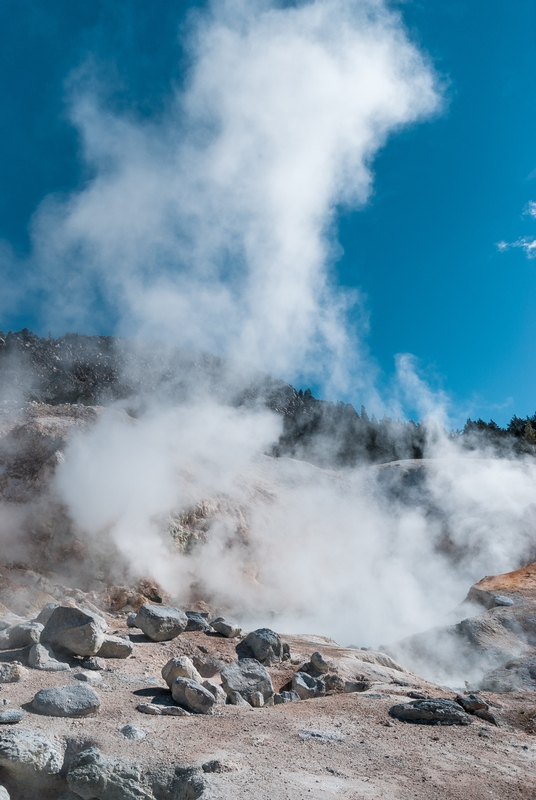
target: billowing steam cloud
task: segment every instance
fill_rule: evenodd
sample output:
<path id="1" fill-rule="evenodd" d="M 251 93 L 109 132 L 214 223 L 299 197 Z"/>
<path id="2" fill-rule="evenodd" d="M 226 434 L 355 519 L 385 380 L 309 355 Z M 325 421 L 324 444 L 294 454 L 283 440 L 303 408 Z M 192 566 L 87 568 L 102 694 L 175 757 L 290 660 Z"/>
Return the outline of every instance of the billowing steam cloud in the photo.
<path id="1" fill-rule="evenodd" d="M 432 69 L 408 37 L 400 18 L 379 0 L 314 0 L 288 6 L 266 0 L 218 0 L 197 20 L 189 35 L 190 73 L 162 120 L 140 121 L 110 113 L 85 72 L 71 81 L 72 117 L 82 136 L 84 157 L 94 173 L 86 187 L 66 200 L 47 199 L 34 220 L 35 260 L 48 282 L 54 276 L 51 318 L 73 327 L 105 311 L 117 315 L 119 331 L 220 353 L 288 378 L 300 373 L 341 389 L 350 376 L 356 393 L 372 395 L 371 374 L 359 337 L 347 324 L 347 312 L 354 298 L 334 288 L 330 274 L 337 252 L 334 236 L 338 208 L 363 204 L 371 192 L 373 158 L 390 134 L 437 111 L 440 101 Z M 302 628 L 367 645 L 395 638 L 436 622 L 442 612 L 462 599 L 467 586 L 485 573 L 514 567 L 531 550 L 534 475 L 527 465 L 460 458 L 454 444 L 439 438 L 436 462 L 429 463 L 420 494 L 409 504 L 377 467 L 339 475 L 287 460 L 274 461 L 259 454 L 278 436 L 277 419 L 266 411 L 245 412 L 219 407 L 207 399 L 179 408 L 154 407 L 140 420 L 104 415 L 94 429 L 71 442 L 55 483 L 79 531 L 90 539 L 106 532 L 136 571 L 152 574 L 174 595 L 186 601 L 195 592 L 247 620 L 266 623 L 273 611 L 279 629 Z M 209 498 L 219 511 L 191 555 L 169 555 L 168 518 Z M 442 404 L 417 380 L 409 356 L 399 361 L 400 390 L 418 397 L 426 414 L 440 424 Z"/>
<path id="2" fill-rule="evenodd" d="M 212 4 L 190 35 L 191 68 L 185 89 L 177 92 L 167 116 L 159 123 L 134 121 L 108 112 L 86 78 L 72 79 L 72 120 L 81 133 L 85 159 L 95 175 L 84 190 L 63 202 L 45 201 L 34 222 L 39 267 L 61 279 L 63 308 L 52 307 L 55 325 L 60 311 L 69 323 L 79 324 L 81 314 L 98 313 L 88 301 L 95 287 L 119 316 L 122 332 L 135 332 L 235 357 L 289 379 L 298 372 L 340 385 L 350 364 L 356 380 L 358 343 L 345 326 L 345 313 L 352 298 L 332 287 L 328 270 L 337 252 L 332 237 L 337 207 L 363 203 L 371 192 L 371 161 L 390 133 L 437 110 L 439 100 L 433 75 L 419 51 L 410 43 L 399 18 L 377 0 L 317 0 L 285 7 L 267 0 L 221 0 Z"/>

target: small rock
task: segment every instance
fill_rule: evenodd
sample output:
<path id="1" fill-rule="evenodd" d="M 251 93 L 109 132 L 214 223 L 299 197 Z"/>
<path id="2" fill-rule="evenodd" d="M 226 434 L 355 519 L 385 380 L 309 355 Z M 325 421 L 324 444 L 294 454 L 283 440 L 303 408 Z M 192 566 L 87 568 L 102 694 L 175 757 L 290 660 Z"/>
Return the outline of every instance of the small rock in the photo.
<path id="1" fill-rule="evenodd" d="M 32 708 L 37 712 L 48 716 L 69 717 L 80 717 L 95 713 L 100 709 L 100 700 L 95 691 L 89 686 L 79 684 L 72 686 L 66 686 L 42 689 L 33 697 Z"/>
<path id="2" fill-rule="evenodd" d="M 295 702 L 301 699 L 298 693 L 293 690 L 288 691 L 284 691 L 279 693 L 274 694 L 273 698 L 275 706 L 276 705 L 291 702 Z"/>
<path id="3" fill-rule="evenodd" d="M 206 632 L 210 632 L 212 629 L 206 619 L 198 612 L 190 611 L 185 611 L 186 615 L 188 619 L 188 623 L 186 629 L 187 632 L 193 631 Z"/>
<path id="4" fill-rule="evenodd" d="M 299 737 L 304 740 L 329 741 L 341 741 L 344 739 L 343 735 L 337 732 L 331 731 L 313 730 L 305 729 L 298 732 Z"/>
<path id="5" fill-rule="evenodd" d="M 94 656 L 85 659 L 82 663 L 82 667 L 86 670 L 101 671 L 107 669 L 106 661 L 102 658 Z"/>
<path id="6" fill-rule="evenodd" d="M 235 638 L 241 636 L 242 634 L 241 628 L 237 626 L 227 622 L 222 618 L 218 618 L 211 623 L 211 628 L 216 632 L 227 638 Z"/>
<path id="7" fill-rule="evenodd" d="M 62 671 L 70 671 L 70 667 L 68 663 L 57 660 L 50 645 L 37 643 L 32 646 L 28 654 L 28 664 L 31 668 L 43 671 L 53 672 Z"/>
<path id="8" fill-rule="evenodd" d="M 0 663 L 0 683 L 15 683 L 26 679 L 29 674 L 27 669 L 17 662 L 13 662 L 9 663 Z"/>
<path id="9" fill-rule="evenodd" d="M 183 708 L 179 706 L 162 706 L 161 714 L 165 716 L 190 716 L 190 712 Z"/>
<path id="10" fill-rule="evenodd" d="M 427 699 L 427 695 L 419 691 L 413 690 L 407 692 L 407 696 L 413 699 Z"/>
<path id="11" fill-rule="evenodd" d="M 162 715 L 162 707 L 156 704 L 148 703 L 144 703 L 137 706 L 137 711 L 149 715 Z"/>
<path id="12" fill-rule="evenodd" d="M 162 669 L 161 673 L 164 680 L 170 688 L 175 678 L 180 677 L 187 678 L 201 684 L 203 679 L 194 666 L 191 660 L 186 656 L 179 656 L 171 659 L 166 663 Z"/>
<path id="13" fill-rule="evenodd" d="M 77 673 L 73 676 L 76 680 L 87 683 L 91 685 L 95 685 L 101 683 L 103 679 L 101 674 L 98 672 L 90 671 L 85 672 L 81 672 Z"/>
<path id="14" fill-rule="evenodd" d="M 355 681 L 347 680 L 344 684 L 344 693 L 365 692 L 370 688 L 370 684 L 366 681 Z"/>
<path id="15" fill-rule="evenodd" d="M 42 608 L 40 612 L 35 620 L 45 626 L 52 614 L 55 609 L 59 607 L 59 603 L 49 602 Z"/>
<path id="16" fill-rule="evenodd" d="M 214 697 L 217 704 L 225 704 L 227 698 L 226 694 L 220 686 L 209 680 L 204 679 L 201 684 L 204 688 L 211 692 Z"/>
<path id="17" fill-rule="evenodd" d="M 251 632 L 237 645 L 236 650 L 239 659 L 248 658 L 253 658 L 263 664 L 271 665 L 280 662 L 282 658 L 283 650 L 281 638 L 273 630 L 266 628 L 261 628 Z"/>
<path id="18" fill-rule="evenodd" d="M 251 706 L 258 708 L 264 706 L 264 697 L 262 693 L 258 691 L 259 692 L 254 692 L 250 695 L 249 700 Z"/>
<path id="19" fill-rule="evenodd" d="M 451 700 L 439 698 L 435 699 L 416 700 L 410 703 L 399 704 L 391 707 L 389 711 L 390 716 L 406 722 L 421 724 L 462 725 L 467 725 L 471 723 L 471 717 L 463 711 L 457 703 Z"/>
<path id="20" fill-rule="evenodd" d="M 202 768 L 205 773 L 221 773 L 233 771 L 237 769 L 237 767 L 234 763 L 228 762 L 224 762 L 219 759 L 213 759 L 203 764 Z"/>
<path id="21" fill-rule="evenodd" d="M 333 673 L 323 673 L 322 679 L 324 683 L 326 692 L 328 691 L 335 692 L 345 692 L 345 687 L 347 682 L 343 680 L 340 676 Z"/>
<path id="22" fill-rule="evenodd" d="M 86 613 L 75 607 L 59 606 L 53 610 L 49 619 L 41 633 L 40 641 L 44 644 L 49 644 L 54 648 L 62 648 L 76 655 L 87 656 L 95 655 L 99 650 L 104 640 L 104 633 L 100 625 L 93 615 Z"/>
<path id="23" fill-rule="evenodd" d="M 14 724 L 20 722 L 25 716 L 23 711 L 12 709 L 0 711 L 0 724 Z"/>
<path id="24" fill-rule="evenodd" d="M 394 723 L 390 721 L 387 721 L 385 724 L 386 727 L 394 727 Z"/>
<path id="25" fill-rule="evenodd" d="M 481 708 L 473 712 L 475 716 L 498 727 L 499 727 L 499 723 L 495 716 L 491 712 L 486 709 Z"/>
<path id="26" fill-rule="evenodd" d="M 227 704 L 238 706 L 246 706 L 250 709 L 252 707 L 244 698 L 238 691 L 232 691 L 227 694 Z"/>
<path id="27" fill-rule="evenodd" d="M 139 740 L 143 739 L 147 736 L 147 732 L 143 729 L 131 724 L 128 724 L 120 729 L 120 733 L 127 739 L 132 740 Z"/>
<path id="28" fill-rule="evenodd" d="M 130 639 L 111 635 L 105 635 L 103 643 L 97 654 L 98 658 L 109 659 L 123 659 L 128 657 L 132 654 L 134 647 Z"/>
<path id="29" fill-rule="evenodd" d="M 292 688 L 299 696 L 301 700 L 319 697 L 325 695 L 325 684 L 321 679 L 313 677 L 304 672 L 296 672 L 293 677 L 292 682 Z"/>
<path id="30" fill-rule="evenodd" d="M 228 662 L 223 661 L 222 659 L 212 655 L 200 656 L 194 655 L 192 658 L 192 662 L 202 678 L 211 678 L 222 670 Z"/>
<path id="31" fill-rule="evenodd" d="M 483 700 L 475 694 L 470 694 L 468 695 L 457 695 L 455 699 L 458 704 L 468 713 L 473 713 L 480 709 L 489 710 L 489 705 Z"/>
<path id="32" fill-rule="evenodd" d="M 132 613 L 127 616 L 126 623 L 128 628 L 137 628 L 136 620 L 137 616 L 137 613 Z"/>
<path id="33" fill-rule="evenodd" d="M 162 641 L 174 639 L 186 629 L 188 620 L 185 614 L 180 610 L 174 607 L 155 605 L 145 603 L 140 608 L 136 616 L 136 627 L 140 628 L 147 637 L 154 641 Z"/>
<path id="34" fill-rule="evenodd" d="M 321 653 L 317 651 L 312 654 L 310 658 L 311 663 L 317 672 L 321 673 L 320 674 L 329 672 L 330 666 Z"/>
<path id="35" fill-rule="evenodd" d="M 5 632 L 6 638 L 3 644 L 3 649 L 19 649 L 30 646 L 35 643 L 39 642 L 44 626 L 38 622 L 22 622 L 11 627 Z"/>
<path id="36" fill-rule="evenodd" d="M 200 714 L 208 714 L 212 713 L 215 702 L 215 698 L 211 692 L 206 689 L 199 683 L 190 679 L 182 677 L 176 677 L 171 686 L 172 697 L 175 702 L 189 711 Z"/>
<path id="37" fill-rule="evenodd" d="M 273 688 L 271 679 L 269 674 L 264 666 L 254 659 L 242 659 L 236 663 L 232 663 L 226 666 L 221 672 L 222 686 L 227 695 L 235 691 L 239 692 L 243 698 L 249 702 L 250 696 L 255 692 L 260 691 L 263 695 L 265 703 L 273 694 Z"/>

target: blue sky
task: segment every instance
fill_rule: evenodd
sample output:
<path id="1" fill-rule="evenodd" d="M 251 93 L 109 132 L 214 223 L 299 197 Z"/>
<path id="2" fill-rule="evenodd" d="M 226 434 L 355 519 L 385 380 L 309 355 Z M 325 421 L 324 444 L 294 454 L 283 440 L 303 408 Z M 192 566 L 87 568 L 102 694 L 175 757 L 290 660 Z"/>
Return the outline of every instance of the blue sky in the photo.
<path id="1" fill-rule="evenodd" d="M 519 247 L 500 252 L 497 243 L 536 235 L 536 219 L 522 212 L 536 196 L 536 44 L 536 8 L 532 2 L 445 2 L 428 0 L 399 4 L 412 39 L 427 54 L 443 82 L 445 101 L 442 113 L 393 135 L 373 162 L 374 191 L 365 207 L 341 214 L 337 224 L 343 255 L 335 266 L 335 278 L 341 285 L 361 288 L 370 320 L 368 347 L 381 369 L 385 386 L 393 373 L 395 353 L 412 353 L 432 386 L 448 392 L 460 421 L 469 414 L 504 423 L 515 413 L 522 416 L 536 411 L 536 378 L 532 365 L 536 326 L 536 263 Z M 137 0 L 75 4 L 68 0 L 35 0 L 27 4 L 6 0 L 0 6 L 2 97 L 0 135 L 0 236 L 22 260 L 30 248 L 28 224 L 39 203 L 49 194 L 65 194 L 84 185 L 91 176 L 80 154 L 80 139 L 65 110 L 69 75 L 88 59 L 102 75 L 113 76 L 113 86 L 105 102 L 121 114 L 157 121 L 168 107 L 171 90 L 183 80 L 184 59 L 177 32 L 194 3 L 163 1 L 152 3 Z M 6 330 L 27 326 L 45 334 L 36 303 L 5 309 L 1 325 Z M 99 332 L 110 333 L 114 323 L 103 318 Z M 24 281 L 24 265 L 21 260 L 19 280 Z"/>

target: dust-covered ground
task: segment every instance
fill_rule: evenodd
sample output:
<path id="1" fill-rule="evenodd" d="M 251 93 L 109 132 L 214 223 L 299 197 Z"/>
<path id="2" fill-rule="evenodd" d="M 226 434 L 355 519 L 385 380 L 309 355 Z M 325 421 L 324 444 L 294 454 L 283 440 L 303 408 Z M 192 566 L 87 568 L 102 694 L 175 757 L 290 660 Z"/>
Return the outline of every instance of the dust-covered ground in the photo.
<path id="1" fill-rule="evenodd" d="M 126 628 L 125 618 L 108 617 L 110 632 L 129 633 L 135 645 L 131 658 L 108 660 L 102 683 L 95 688 L 101 699 L 101 708 L 97 716 L 74 720 L 35 715 L 27 706 L 38 689 L 73 683 L 73 674 L 31 671 L 26 681 L 1 686 L 1 697 L 10 707 L 28 709 L 20 726 L 50 736 L 96 744 L 103 753 L 133 759 L 153 769 L 158 763 L 170 766 L 200 766 L 218 758 L 229 771 L 207 775 L 207 797 L 236 798 L 390 798 L 394 800 L 455 798 L 459 800 L 493 798 L 534 798 L 536 780 L 536 692 L 500 694 L 482 693 L 499 722 L 499 728 L 475 718 L 469 726 L 432 726 L 409 724 L 389 718 L 388 711 L 393 704 L 409 699 L 405 694 L 416 687 L 432 697 L 454 697 L 449 693 L 402 672 L 399 681 L 410 686 L 374 681 L 367 692 L 329 696 L 264 708 L 220 706 L 213 716 L 164 717 L 143 715 L 135 709 L 138 704 L 170 695 L 159 671 L 169 658 L 179 654 L 214 656 L 226 662 L 236 659 L 235 641 L 199 632 L 184 633 L 171 642 L 153 643 L 136 630 Z M 333 660 L 359 654 L 316 636 L 286 636 L 293 660 L 270 668 L 275 690 L 281 688 L 314 650 Z M 146 739 L 129 742 L 118 730 L 131 723 L 147 731 Z M 25 797 L 23 790 L 10 787 L 12 800 Z"/>

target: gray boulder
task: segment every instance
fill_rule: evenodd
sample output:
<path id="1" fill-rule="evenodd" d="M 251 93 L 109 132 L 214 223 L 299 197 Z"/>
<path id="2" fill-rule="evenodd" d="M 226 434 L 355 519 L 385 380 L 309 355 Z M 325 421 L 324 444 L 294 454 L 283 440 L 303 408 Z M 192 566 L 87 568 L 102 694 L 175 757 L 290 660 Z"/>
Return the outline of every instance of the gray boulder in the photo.
<path id="1" fill-rule="evenodd" d="M 409 703 L 398 704 L 393 706 L 389 709 L 390 716 L 405 722 L 436 725 L 468 725 L 472 721 L 469 715 L 463 711 L 457 703 L 451 700 L 440 698 L 436 699 L 416 700 Z"/>
<path id="2" fill-rule="evenodd" d="M 349 693 L 362 692 L 366 691 L 370 688 L 370 684 L 366 681 L 362 681 L 346 680 L 344 683 L 344 687 L 343 689 L 344 693 Z"/>
<path id="3" fill-rule="evenodd" d="M 81 717 L 96 713 L 100 707 L 100 699 L 92 687 L 84 684 L 78 684 L 70 686 L 55 687 L 40 690 L 33 698 L 32 707 L 38 713 L 49 716 L 66 717 Z"/>
<path id="4" fill-rule="evenodd" d="M 241 628 L 234 624 L 230 623 L 226 621 L 220 617 L 211 622 L 211 627 L 214 631 L 227 638 L 235 638 L 242 635 Z"/>
<path id="5" fill-rule="evenodd" d="M 211 693 L 214 697 L 216 704 L 226 704 L 227 696 L 221 687 L 221 686 L 207 679 L 202 681 L 201 685 Z"/>
<path id="6" fill-rule="evenodd" d="M 192 661 L 195 667 L 203 678 L 211 678 L 222 670 L 228 662 L 224 661 L 216 656 L 208 654 L 203 656 L 195 655 L 192 657 Z"/>
<path id="7" fill-rule="evenodd" d="M 40 641 L 40 636 L 44 626 L 38 622 L 22 622 L 11 627 L 4 632 L 4 637 L 1 649 L 18 649 L 26 647 Z"/>
<path id="8" fill-rule="evenodd" d="M 270 629 L 266 628 L 261 628 L 249 633 L 235 649 L 239 658 L 253 658 L 261 663 L 269 665 L 280 662 L 283 654 L 283 647 L 281 639 L 277 633 Z"/>
<path id="9" fill-rule="evenodd" d="M 293 690 L 288 691 L 284 691 L 276 694 L 274 694 L 274 703 L 275 705 L 298 701 L 301 699 L 297 692 Z"/>
<path id="10" fill-rule="evenodd" d="M 483 699 L 474 694 L 467 695 L 456 695 L 456 701 L 467 713 L 473 713 L 479 710 L 488 710 L 489 706 Z"/>
<path id="11" fill-rule="evenodd" d="M 498 693 L 520 691 L 536 691 L 536 656 L 530 655 L 525 657 L 510 660 L 484 677 L 478 684 L 478 688 L 483 691 L 500 692 Z"/>
<path id="12" fill-rule="evenodd" d="M 325 685 L 323 681 L 304 672 L 296 672 L 293 677 L 292 682 L 292 688 L 299 696 L 301 700 L 304 700 L 319 697 L 325 695 Z"/>
<path id="13" fill-rule="evenodd" d="M 258 691 L 262 693 L 265 703 L 274 693 L 271 678 L 265 667 L 254 659 L 243 659 L 236 663 L 232 663 L 226 666 L 221 672 L 222 687 L 228 696 L 232 692 L 239 692 L 242 697 L 249 702 L 252 694 Z"/>
<path id="14" fill-rule="evenodd" d="M 194 631 L 203 632 L 209 632 L 213 630 L 206 619 L 200 613 L 191 611 L 185 611 L 188 621 L 186 629 L 187 632 L 196 632 Z"/>
<path id="15" fill-rule="evenodd" d="M 44 644 L 50 644 L 54 649 L 59 648 L 76 655 L 87 656 L 95 655 L 100 649 L 104 641 L 104 632 L 94 617 L 77 608 L 66 606 L 58 606 L 52 613 L 41 634 L 40 641 Z"/>
<path id="16" fill-rule="evenodd" d="M 324 657 L 320 652 L 316 651 L 310 656 L 310 661 L 315 670 L 321 674 L 330 672 L 330 666 Z"/>
<path id="17" fill-rule="evenodd" d="M 249 698 L 249 702 L 251 706 L 255 708 L 259 708 L 264 706 L 264 698 L 263 694 L 259 691 L 252 693 Z"/>
<path id="18" fill-rule="evenodd" d="M 104 640 L 97 654 L 98 658 L 111 659 L 123 659 L 128 657 L 132 654 L 134 647 L 130 639 L 106 634 L 104 636 Z"/>
<path id="19" fill-rule="evenodd" d="M 231 705 L 240 706 L 244 706 L 250 709 L 253 707 L 247 702 L 241 694 L 237 691 L 231 691 L 227 696 L 227 704 Z"/>
<path id="20" fill-rule="evenodd" d="M 25 717 L 24 712 L 18 710 L 12 709 L 8 709 L 0 712 L 0 725 L 11 724 L 15 724 L 21 721 Z"/>
<path id="21" fill-rule="evenodd" d="M 176 677 L 171 686 L 171 690 L 173 699 L 177 704 L 196 714 L 211 714 L 216 701 L 214 695 L 200 684 L 190 679 L 182 677 Z"/>
<path id="22" fill-rule="evenodd" d="M 51 672 L 64 671 L 70 671 L 70 667 L 68 663 L 57 660 L 50 645 L 46 644 L 35 643 L 31 648 L 28 654 L 28 665 L 32 668 L 38 670 Z"/>
<path id="23" fill-rule="evenodd" d="M 137 612 L 132 612 L 134 613 L 130 613 L 127 617 L 126 624 L 127 622 L 127 627 L 131 628 L 135 628 L 137 627 L 136 622 Z"/>
<path id="24" fill-rule="evenodd" d="M 154 795 L 146 779 L 146 770 L 136 763 L 103 755 L 97 748 L 93 747 L 82 752 L 76 756 L 70 766 L 67 776 L 67 781 L 70 788 L 78 796 L 86 800 L 154 800 Z"/>
<path id="25" fill-rule="evenodd" d="M 13 662 L 9 663 L 0 663 L 0 683 L 15 683 L 26 679 L 29 674 L 27 669 L 18 662 Z"/>
<path id="26" fill-rule="evenodd" d="M 60 603 L 51 602 L 48 603 L 42 608 L 35 621 L 40 622 L 44 627 L 50 618 L 54 610 L 59 607 Z"/>
<path id="27" fill-rule="evenodd" d="M 55 742 L 35 732 L 23 728 L 0 730 L 0 766 L 20 785 L 25 787 L 32 784 L 38 777 L 42 783 L 44 776 L 58 775 L 62 769 L 64 758 L 63 750 L 59 748 Z"/>
<path id="28" fill-rule="evenodd" d="M 153 641 L 165 641 L 173 639 L 183 632 L 187 626 L 188 620 L 185 614 L 177 608 L 166 606 L 147 604 L 141 606 L 136 616 L 136 627 L 142 630 L 145 635 Z"/>
<path id="29" fill-rule="evenodd" d="M 171 659 L 166 663 L 162 669 L 161 673 L 164 680 L 170 689 L 175 678 L 180 677 L 189 679 L 201 684 L 203 680 L 201 676 L 194 666 L 191 660 L 186 656 L 179 656 Z"/>

